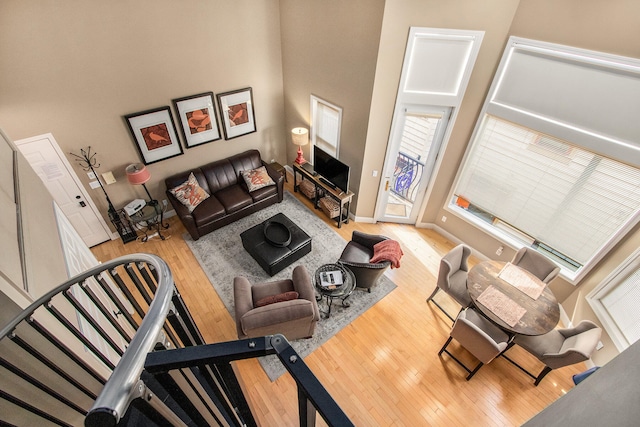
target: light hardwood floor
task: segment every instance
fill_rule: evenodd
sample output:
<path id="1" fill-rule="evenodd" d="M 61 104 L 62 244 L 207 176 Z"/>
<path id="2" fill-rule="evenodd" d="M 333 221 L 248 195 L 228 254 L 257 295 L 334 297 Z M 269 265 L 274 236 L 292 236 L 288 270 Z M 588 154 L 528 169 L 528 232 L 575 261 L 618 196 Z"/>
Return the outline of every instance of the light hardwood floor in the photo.
<path id="1" fill-rule="evenodd" d="M 404 252 L 400 268 L 387 271 L 388 276 L 397 284 L 397 288 L 306 358 L 306 363 L 357 426 L 411 426 L 432 425 L 515 426 L 523 423 L 573 387 L 571 376 L 586 369 L 584 363 L 552 371 L 536 388 L 531 379 L 501 357 L 483 367 L 469 382 L 465 380 L 466 372 L 444 353 L 440 358 L 437 353 L 447 338 L 452 323 L 434 305 L 424 302 L 434 288 L 440 259 L 454 244 L 433 231 L 405 225 L 383 223 L 369 224 L 351 222 L 339 229 L 319 211 L 315 211 L 348 241 L 353 230 L 385 235 L 400 242 Z M 177 287 L 207 342 L 219 342 L 237 339 L 234 322 L 184 241 L 185 230 L 177 218 L 169 218 L 170 227 L 166 232 L 172 236 L 164 242 L 156 237 L 145 243 L 133 242 L 125 245 L 119 240 L 108 242 L 91 249 L 98 259 L 104 261 L 129 253 L 144 252 L 157 254 L 167 262 L 172 270 Z M 259 425 L 264 426 L 297 426 L 297 393 L 294 381 L 286 373 L 272 384 L 256 360 L 238 361 L 236 367 Z M 539 362 L 518 348 L 512 348 L 508 353 L 531 371 L 537 372 L 543 367 Z M 471 365 L 476 362 L 471 355 L 453 341 L 449 348 Z M 442 291 L 435 299 L 446 305 L 450 313 L 456 313 L 458 308 Z M 299 193 L 295 193 L 311 210 L 314 206 Z M 293 194 L 291 179 L 286 188 Z M 326 425 L 320 419 L 317 425 Z"/>

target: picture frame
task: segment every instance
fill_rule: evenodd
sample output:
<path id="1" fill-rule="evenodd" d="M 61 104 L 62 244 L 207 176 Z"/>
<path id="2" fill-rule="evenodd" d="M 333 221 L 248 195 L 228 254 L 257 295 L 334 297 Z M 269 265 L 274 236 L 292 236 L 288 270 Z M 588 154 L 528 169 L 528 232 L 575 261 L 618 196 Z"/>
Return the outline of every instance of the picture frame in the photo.
<path id="1" fill-rule="evenodd" d="M 180 128 L 186 148 L 189 148 L 221 139 L 216 110 L 214 103 L 214 96 L 213 92 L 207 92 L 180 98 L 172 100 L 177 115 Z"/>
<path id="2" fill-rule="evenodd" d="M 171 113 L 169 105 L 158 108 L 147 110 L 141 112 L 130 114 L 124 116 L 142 161 L 146 165 L 164 160 L 183 154 L 183 150 L 176 132 L 176 128 Z"/>
<path id="3" fill-rule="evenodd" d="M 225 137 L 228 140 L 251 133 L 256 132 L 256 127 L 252 94 L 252 87 L 241 89 L 218 94 L 217 97 L 222 124 Z"/>

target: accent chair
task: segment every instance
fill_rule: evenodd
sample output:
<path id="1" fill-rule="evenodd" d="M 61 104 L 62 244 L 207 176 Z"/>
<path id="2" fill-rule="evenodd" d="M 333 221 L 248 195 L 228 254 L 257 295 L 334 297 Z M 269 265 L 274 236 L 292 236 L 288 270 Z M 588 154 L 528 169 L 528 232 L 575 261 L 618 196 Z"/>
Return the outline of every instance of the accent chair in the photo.
<path id="1" fill-rule="evenodd" d="M 235 315 L 238 339 L 250 338 L 276 334 L 282 334 L 289 340 L 311 337 L 320 318 L 314 287 L 310 275 L 304 266 L 299 265 L 294 268 L 291 279 L 278 280 L 270 282 L 255 284 L 251 284 L 248 279 L 242 276 L 235 277 L 233 282 Z"/>
<path id="2" fill-rule="evenodd" d="M 388 237 L 368 234 L 354 230 L 352 233 L 352 239 L 348 242 L 341 255 L 338 262 L 351 270 L 355 275 L 357 287 L 364 288 L 371 293 L 371 288 L 375 285 L 380 277 L 391 264 L 390 259 L 375 263 L 370 262 L 374 255 L 374 245 L 383 241 L 388 240 Z"/>

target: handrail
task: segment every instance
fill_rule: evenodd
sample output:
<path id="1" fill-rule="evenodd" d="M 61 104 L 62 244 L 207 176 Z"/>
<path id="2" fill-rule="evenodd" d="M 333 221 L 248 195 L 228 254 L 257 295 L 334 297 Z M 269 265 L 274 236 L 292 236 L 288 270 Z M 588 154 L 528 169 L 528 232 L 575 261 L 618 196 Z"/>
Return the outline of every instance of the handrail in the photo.
<path id="1" fill-rule="evenodd" d="M 79 283 L 102 272 L 126 263 L 139 262 L 145 262 L 154 266 L 161 276 L 167 274 L 173 285 L 173 281 L 171 271 L 163 259 L 155 255 L 138 253 L 136 254 L 124 256 L 102 263 L 71 278 L 60 285 L 54 288 L 36 300 L 26 308 L 17 316 L 8 323 L 0 332 L 0 340 L 6 337 L 15 329 L 18 324 L 32 316 L 36 309 L 50 301 L 53 297 L 69 288 L 75 284 Z M 164 274 L 159 273 L 166 270 Z"/>
<path id="2" fill-rule="evenodd" d="M 131 400 L 135 397 L 139 397 L 144 390 L 139 382 L 147 354 L 152 351 L 155 345 L 159 340 L 163 326 L 171 305 L 171 300 L 174 290 L 174 284 L 172 274 L 166 263 L 160 258 L 154 255 L 142 254 L 140 261 L 145 261 L 154 266 L 157 272 L 157 289 L 153 300 L 147 313 L 125 352 L 87 415 L 85 425 L 90 425 L 93 417 L 101 418 L 106 412 L 117 421 L 124 415 Z"/>

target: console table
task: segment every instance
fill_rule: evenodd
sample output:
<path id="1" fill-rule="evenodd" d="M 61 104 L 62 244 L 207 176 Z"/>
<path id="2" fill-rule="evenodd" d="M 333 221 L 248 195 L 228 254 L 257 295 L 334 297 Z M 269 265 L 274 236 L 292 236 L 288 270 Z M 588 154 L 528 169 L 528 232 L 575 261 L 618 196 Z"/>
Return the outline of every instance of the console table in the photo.
<path id="1" fill-rule="evenodd" d="M 349 207 L 354 194 L 352 191 L 344 192 L 338 188 L 335 189 L 320 180 L 322 177 L 315 172 L 312 165 L 308 163 L 301 165 L 294 162 L 293 164 L 294 188 L 294 192 L 298 192 L 298 174 L 300 174 L 302 179 L 306 179 L 313 183 L 315 188 L 314 207 L 319 210 L 318 202 L 319 198 L 318 195 L 320 191 L 338 202 L 340 206 L 340 212 L 337 218 L 337 227 L 340 228 L 343 223 L 349 223 Z M 346 207 L 346 214 L 342 213 Z"/>

